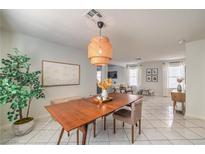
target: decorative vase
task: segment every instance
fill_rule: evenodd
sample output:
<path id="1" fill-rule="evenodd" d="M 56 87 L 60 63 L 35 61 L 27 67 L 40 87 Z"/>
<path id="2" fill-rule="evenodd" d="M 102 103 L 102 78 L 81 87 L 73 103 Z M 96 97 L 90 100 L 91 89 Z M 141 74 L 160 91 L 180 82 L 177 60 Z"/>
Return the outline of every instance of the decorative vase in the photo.
<path id="1" fill-rule="evenodd" d="M 17 122 L 13 123 L 12 128 L 13 131 L 16 136 L 21 136 L 27 134 L 33 130 L 34 126 L 34 119 L 32 117 L 28 117 L 28 118 L 21 119 L 25 121 L 24 122 L 18 123 Z"/>
<path id="2" fill-rule="evenodd" d="M 107 90 L 104 89 L 104 91 L 103 89 L 101 95 L 103 100 L 106 100 L 108 98 L 108 94 Z"/>
<path id="3" fill-rule="evenodd" d="M 181 92 L 182 91 L 182 87 L 181 84 L 178 84 L 177 89 L 178 92 Z"/>

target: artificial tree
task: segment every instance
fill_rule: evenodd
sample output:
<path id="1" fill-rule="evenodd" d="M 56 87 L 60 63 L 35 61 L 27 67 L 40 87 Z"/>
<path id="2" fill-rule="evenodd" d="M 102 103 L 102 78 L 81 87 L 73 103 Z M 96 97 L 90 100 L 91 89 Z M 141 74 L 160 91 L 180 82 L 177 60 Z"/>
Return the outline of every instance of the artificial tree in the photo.
<path id="1" fill-rule="evenodd" d="M 15 122 L 22 123 L 27 122 L 29 117 L 30 105 L 31 103 L 33 98 L 39 99 L 40 98 L 44 98 L 43 88 L 42 87 L 39 80 L 40 71 L 38 71 L 30 72 L 30 68 L 31 64 L 29 63 L 30 59 L 27 55 L 20 55 L 18 49 L 14 49 L 14 54 L 8 54 L 6 59 L 2 59 L 1 61 L 3 65 L 4 66 L 0 68 L 0 104 L 6 104 L 11 103 L 10 108 L 7 114 L 8 120 L 11 121 L 18 120 Z M 25 107 L 26 108 L 27 106 L 27 110 L 25 118 L 22 111 Z"/>

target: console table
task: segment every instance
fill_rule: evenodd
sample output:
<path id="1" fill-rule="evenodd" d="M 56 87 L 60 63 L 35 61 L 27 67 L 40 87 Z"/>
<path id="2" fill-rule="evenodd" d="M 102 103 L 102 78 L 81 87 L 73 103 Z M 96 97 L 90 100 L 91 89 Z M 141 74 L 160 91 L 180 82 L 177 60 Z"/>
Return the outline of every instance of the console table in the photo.
<path id="1" fill-rule="evenodd" d="M 173 103 L 173 114 L 175 111 L 176 103 L 178 102 L 182 103 L 182 113 L 185 114 L 185 91 L 182 91 L 180 92 L 175 89 L 171 92 L 171 96 Z"/>

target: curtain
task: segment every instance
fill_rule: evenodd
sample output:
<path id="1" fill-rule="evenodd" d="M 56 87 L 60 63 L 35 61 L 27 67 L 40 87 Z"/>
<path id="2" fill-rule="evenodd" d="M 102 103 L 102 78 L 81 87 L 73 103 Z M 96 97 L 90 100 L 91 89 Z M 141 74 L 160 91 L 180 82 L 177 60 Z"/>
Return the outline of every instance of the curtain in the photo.
<path id="1" fill-rule="evenodd" d="M 163 65 L 162 69 L 163 77 L 163 96 L 169 96 L 168 81 L 168 69 L 169 63 L 168 62 L 164 62 Z"/>

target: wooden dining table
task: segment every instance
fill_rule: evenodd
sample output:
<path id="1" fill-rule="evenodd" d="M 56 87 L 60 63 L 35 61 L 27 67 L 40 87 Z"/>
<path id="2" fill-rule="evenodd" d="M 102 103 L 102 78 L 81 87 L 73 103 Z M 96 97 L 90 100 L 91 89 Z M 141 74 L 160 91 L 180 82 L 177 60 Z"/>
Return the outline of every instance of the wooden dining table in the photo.
<path id="1" fill-rule="evenodd" d="M 125 94 L 117 93 L 111 93 L 108 97 L 112 97 L 112 101 L 107 102 L 103 103 L 100 103 L 96 101 L 96 96 L 74 100 L 63 103 L 51 105 L 45 107 L 47 110 L 51 115 L 62 127 L 62 129 L 59 138 L 59 142 L 61 138 L 64 131 L 68 132 L 74 129 L 78 128 L 83 134 L 82 144 L 86 144 L 86 140 L 88 124 L 94 121 L 99 118 L 107 115 L 117 110 L 122 107 L 137 101 L 138 100 L 142 98 L 142 96 L 140 95 Z"/>

